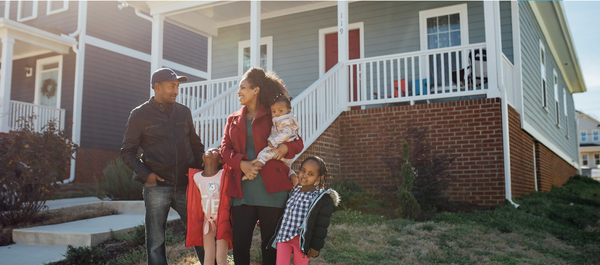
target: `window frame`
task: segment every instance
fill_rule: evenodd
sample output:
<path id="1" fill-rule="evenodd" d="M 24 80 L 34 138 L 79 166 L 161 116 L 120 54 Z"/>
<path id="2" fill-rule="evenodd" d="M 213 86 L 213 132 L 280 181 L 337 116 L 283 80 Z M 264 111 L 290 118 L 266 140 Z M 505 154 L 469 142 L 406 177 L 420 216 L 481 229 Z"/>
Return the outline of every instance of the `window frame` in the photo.
<path id="1" fill-rule="evenodd" d="M 558 76 L 556 70 L 557 69 L 553 69 L 553 78 L 554 88 L 555 108 L 556 124 L 560 129 L 560 115 L 558 87 Z"/>
<path id="2" fill-rule="evenodd" d="M 589 166 L 588 157 L 588 155 L 586 154 L 582 154 L 582 166 Z"/>
<path id="3" fill-rule="evenodd" d="M 38 0 L 34 0 L 30 2 L 32 2 L 32 15 L 27 17 L 22 17 L 23 6 L 23 2 L 27 2 L 29 1 L 19 0 L 18 1 L 17 6 L 18 4 L 17 13 L 17 21 L 19 22 L 23 22 L 31 20 L 36 19 L 38 15 L 38 7 L 39 3 Z"/>
<path id="4" fill-rule="evenodd" d="M 427 25 L 427 19 L 429 18 L 458 13 L 459 14 L 461 37 L 461 44 L 458 46 L 451 46 L 454 47 L 458 47 L 470 44 L 469 43 L 468 13 L 468 7 L 466 3 L 465 4 L 461 4 L 426 10 L 420 11 L 419 14 L 419 26 L 420 42 L 421 50 L 424 51 L 428 50 Z"/>
<path id="5" fill-rule="evenodd" d="M 540 70 L 541 78 L 540 83 L 541 81 L 542 99 L 542 106 L 547 113 L 548 111 L 548 107 L 547 100 L 548 102 L 547 90 L 548 90 L 547 86 L 546 71 L 547 53 L 546 53 L 544 44 L 543 44 L 541 38 L 539 42 L 540 44 Z"/>
<path id="6" fill-rule="evenodd" d="M 63 0 L 63 7 L 59 9 L 51 10 L 52 2 L 60 2 L 62 1 L 58 1 L 48 0 L 47 2 L 46 15 L 51 15 L 67 11 L 69 8 L 69 0 Z"/>
<path id="7" fill-rule="evenodd" d="M 273 36 L 268 36 L 266 37 L 262 37 L 260 41 L 260 45 L 267 45 L 267 67 L 266 71 L 272 71 L 273 67 Z M 243 65 L 244 54 L 243 53 L 244 48 L 250 48 L 250 40 L 244 40 L 238 42 L 238 75 L 240 76 L 244 74 Z"/>
<path id="8" fill-rule="evenodd" d="M 596 166 L 600 165 L 600 153 L 595 153 L 594 156 L 594 161 Z"/>
<path id="9" fill-rule="evenodd" d="M 38 89 L 42 82 L 41 75 L 48 70 L 43 70 L 42 66 L 48 64 L 54 63 L 58 63 L 58 75 L 56 96 L 57 98 L 56 104 L 56 108 L 61 108 L 62 81 L 63 67 L 63 58 L 62 54 L 57 56 L 47 57 L 36 60 L 36 68 L 35 85 L 35 89 L 34 104 L 40 105 L 41 99 L 41 95 Z"/>
<path id="10" fill-rule="evenodd" d="M 599 130 L 592 130 L 592 137 L 591 142 L 596 142 L 600 141 L 600 134 Z"/>
<path id="11" fill-rule="evenodd" d="M 580 133 L 580 142 L 587 142 L 587 131 L 583 130 L 581 130 Z"/>

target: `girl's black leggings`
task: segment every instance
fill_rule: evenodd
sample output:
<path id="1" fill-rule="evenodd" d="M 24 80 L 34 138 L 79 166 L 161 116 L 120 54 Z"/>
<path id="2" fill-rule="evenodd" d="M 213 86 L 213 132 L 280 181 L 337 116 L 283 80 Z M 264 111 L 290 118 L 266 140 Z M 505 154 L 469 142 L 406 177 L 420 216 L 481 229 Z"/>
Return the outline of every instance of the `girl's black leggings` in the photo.
<path id="1" fill-rule="evenodd" d="M 250 249 L 252 241 L 253 231 L 257 221 L 260 221 L 262 260 L 263 265 L 276 265 L 276 249 L 268 246 L 269 242 L 275 234 L 280 219 L 284 212 L 284 208 L 242 205 L 233 207 L 233 254 L 235 265 L 250 265 Z"/>

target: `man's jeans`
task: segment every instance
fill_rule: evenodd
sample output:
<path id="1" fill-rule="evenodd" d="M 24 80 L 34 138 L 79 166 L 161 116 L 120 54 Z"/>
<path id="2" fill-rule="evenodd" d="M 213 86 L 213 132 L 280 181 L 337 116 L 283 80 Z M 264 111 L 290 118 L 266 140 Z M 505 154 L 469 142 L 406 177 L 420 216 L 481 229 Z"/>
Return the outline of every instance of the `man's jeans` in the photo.
<path id="1" fill-rule="evenodd" d="M 152 265 L 167 264 L 165 240 L 165 231 L 168 213 L 171 207 L 178 212 L 182 220 L 187 228 L 187 210 L 186 187 L 158 186 L 160 185 L 150 186 L 144 185 L 143 195 L 145 203 L 146 213 L 145 217 L 146 233 L 146 244 L 147 248 L 148 264 Z M 201 264 L 204 259 L 204 251 L 202 247 L 194 247 Z"/>

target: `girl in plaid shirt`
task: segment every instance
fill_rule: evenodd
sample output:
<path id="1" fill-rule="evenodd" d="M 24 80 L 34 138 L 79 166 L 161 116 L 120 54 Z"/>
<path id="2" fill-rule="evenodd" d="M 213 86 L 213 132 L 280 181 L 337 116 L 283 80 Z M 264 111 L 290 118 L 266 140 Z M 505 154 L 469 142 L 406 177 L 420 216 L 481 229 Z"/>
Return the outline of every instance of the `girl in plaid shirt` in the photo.
<path id="1" fill-rule="evenodd" d="M 316 257 L 324 245 L 324 241 L 327 235 L 327 230 L 334 207 L 338 205 L 340 200 L 338 193 L 334 190 L 328 188 L 328 178 L 326 165 L 322 159 L 316 156 L 312 156 L 304 160 L 299 171 L 299 183 L 291 192 L 286 204 L 286 208 L 278 229 L 278 232 L 271 245 L 277 249 L 277 265 L 284 264 L 289 265 L 291 256 L 293 254 L 295 265 L 308 264 L 309 257 Z"/>

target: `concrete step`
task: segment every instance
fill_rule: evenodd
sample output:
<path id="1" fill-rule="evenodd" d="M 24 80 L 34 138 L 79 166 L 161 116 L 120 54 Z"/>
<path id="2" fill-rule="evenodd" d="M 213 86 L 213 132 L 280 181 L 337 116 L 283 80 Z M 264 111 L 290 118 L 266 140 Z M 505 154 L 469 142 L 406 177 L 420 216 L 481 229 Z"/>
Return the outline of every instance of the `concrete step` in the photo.
<path id="1" fill-rule="evenodd" d="M 0 254 L 1 260 L 0 264 L 5 265 L 38 265 L 51 262 L 57 262 L 65 259 L 67 247 L 61 246 L 34 246 L 14 244 L 12 245 L 0 247 Z"/>
<path id="2" fill-rule="evenodd" d="M 65 247 L 70 244 L 75 247 L 96 245 L 105 241 L 111 238 L 111 230 L 117 234 L 127 233 L 135 227 L 144 223 L 144 214 L 120 214 L 59 224 L 17 229 L 13 229 L 13 241 L 17 244 L 24 245 L 47 246 L 60 246 Z M 179 215 L 169 215 L 168 220 L 174 220 L 179 219 Z"/>

